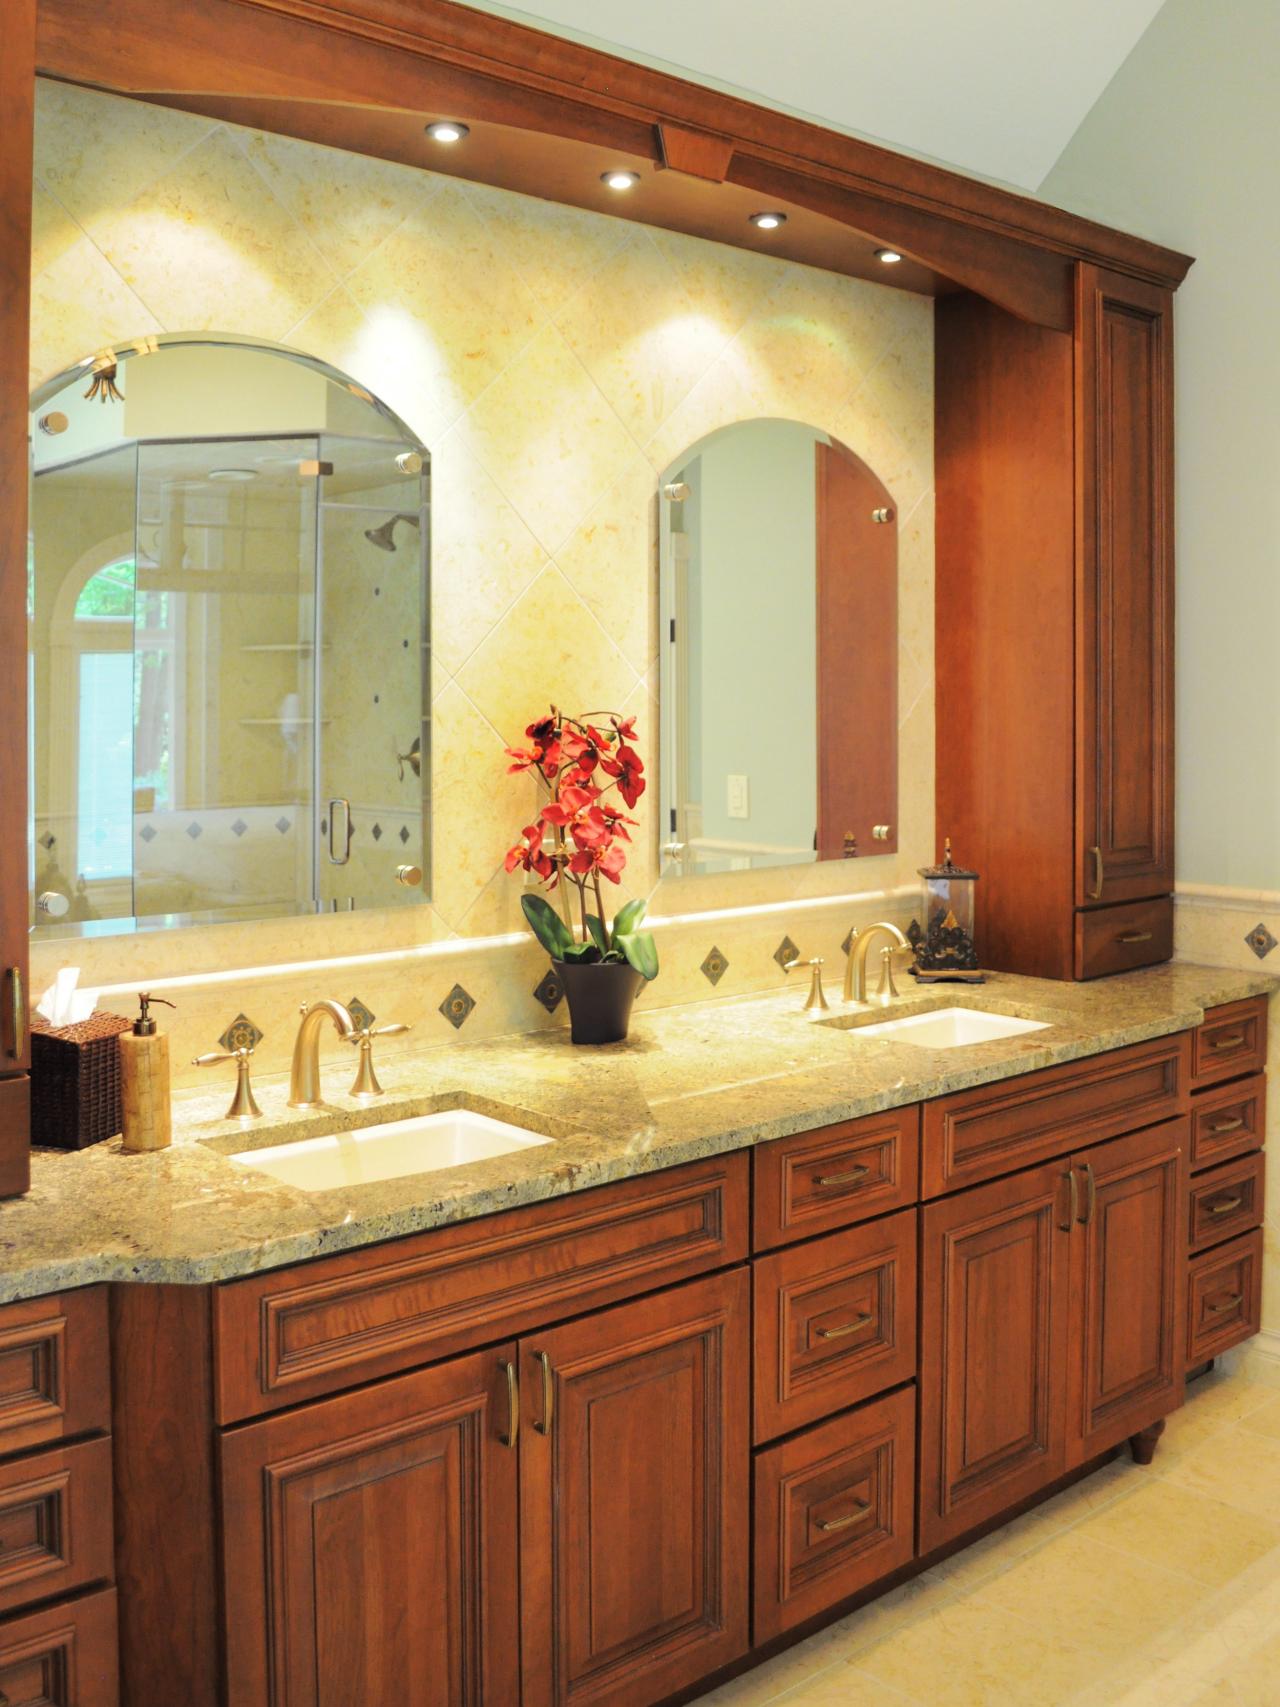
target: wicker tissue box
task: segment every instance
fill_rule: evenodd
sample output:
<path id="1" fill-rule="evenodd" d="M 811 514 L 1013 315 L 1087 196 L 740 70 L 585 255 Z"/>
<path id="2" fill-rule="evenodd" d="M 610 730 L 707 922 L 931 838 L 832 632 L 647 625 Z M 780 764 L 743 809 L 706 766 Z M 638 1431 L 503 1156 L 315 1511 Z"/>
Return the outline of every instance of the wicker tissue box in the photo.
<path id="1" fill-rule="evenodd" d="M 31 1021 L 31 1138 L 34 1145 L 77 1150 L 122 1132 L 120 1052 L 117 1039 L 132 1023 L 126 1018 L 97 1009 L 86 1021 L 54 1029 L 38 1014 Z"/>

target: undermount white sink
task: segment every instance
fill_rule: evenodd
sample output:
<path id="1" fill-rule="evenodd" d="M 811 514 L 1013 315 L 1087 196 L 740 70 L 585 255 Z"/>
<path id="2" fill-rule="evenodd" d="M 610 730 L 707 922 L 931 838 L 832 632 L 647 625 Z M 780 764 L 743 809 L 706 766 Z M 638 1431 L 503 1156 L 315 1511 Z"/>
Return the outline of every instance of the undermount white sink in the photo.
<path id="1" fill-rule="evenodd" d="M 368 1126 L 363 1128 L 230 1154 L 229 1159 L 238 1166 L 264 1172 L 303 1191 L 321 1191 L 380 1182 L 497 1158 L 506 1154 L 550 1143 L 551 1139 L 463 1108 Z"/>
<path id="2" fill-rule="evenodd" d="M 933 1049 L 953 1048 L 1007 1038 L 1047 1028 L 1049 1023 L 996 1014 L 974 1009 L 950 1007 L 898 1019 L 851 1028 L 849 1034 L 854 1037 L 892 1040 Z"/>

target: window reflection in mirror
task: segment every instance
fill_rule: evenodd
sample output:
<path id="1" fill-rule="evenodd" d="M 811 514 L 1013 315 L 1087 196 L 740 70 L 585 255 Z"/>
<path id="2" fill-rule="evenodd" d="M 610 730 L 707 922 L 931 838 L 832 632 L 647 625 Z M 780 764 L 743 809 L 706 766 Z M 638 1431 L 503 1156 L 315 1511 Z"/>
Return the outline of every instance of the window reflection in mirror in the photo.
<path id="1" fill-rule="evenodd" d="M 75 931 L 399 905 L 428 893 L 427 597 L 429 485 L 424 448 L 367 391 L 321 364 L 269 347 L 213 338 L 172 339 L 118 352 L 113 383 L 94 387 L 94 366 L 82 364 L 33 398 L 29 593 L 33 922 L 39 930 Z"/>
<path id="2" fill-rule="evenodd" d="M 831 436 L 802 423 L 769 419 L 736 423 L 701 440 L 670 465 L 659 486 L 663 520 L 661 573 L 662 839 L 665 868 L 684 876 L 894 852 L 897 843 L 897 520 L 891 495 L 870 468 Z"/>

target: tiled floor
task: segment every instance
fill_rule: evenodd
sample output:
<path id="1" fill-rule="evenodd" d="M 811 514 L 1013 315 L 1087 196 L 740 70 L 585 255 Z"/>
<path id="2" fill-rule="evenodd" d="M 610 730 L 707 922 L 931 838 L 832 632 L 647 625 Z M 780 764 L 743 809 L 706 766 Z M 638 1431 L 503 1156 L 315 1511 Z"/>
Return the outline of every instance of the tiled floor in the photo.
<path id="1" fill-rule="evenodd" d="M 1280 1707 L 1280 1389 L 1216 1371 L 1196 1384 L 1185 1408 L 1172 1418 L 1150 1470 L 1133 1467 L 1127 1455 L 1023 1518 L 750 1674 L 701 1698 L 704 1707 L 1046 1707 Z"/>

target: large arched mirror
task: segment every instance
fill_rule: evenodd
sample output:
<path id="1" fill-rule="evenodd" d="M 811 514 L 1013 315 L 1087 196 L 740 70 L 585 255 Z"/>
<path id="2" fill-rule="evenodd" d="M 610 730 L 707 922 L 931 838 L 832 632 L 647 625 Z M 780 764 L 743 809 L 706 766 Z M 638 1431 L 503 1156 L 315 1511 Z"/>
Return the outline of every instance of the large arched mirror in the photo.
<path id="1" fill-rule="evenodd" d="M 29 577 L 33 923 L 38 930 L 77 931 L 390 906 L 425 897 L 429 887 L 428 563 L 429 477 L 425 448 L 367 390 L 321 363 L 269 345 L 205 336 L 152 338 L 86 359 L 33 397 Z"/>
<path id="2" fill-rule="evenodd" d="M 897 849 L 898 526 L 892 497 L 873 471 L 847 448 L 816 428 L 785 419 L 737 422 L 704 438 L 675 460 L 661 481 L 662 789 L 661 841 L 666 869 L 682 876 L 889 853 Z"/>

